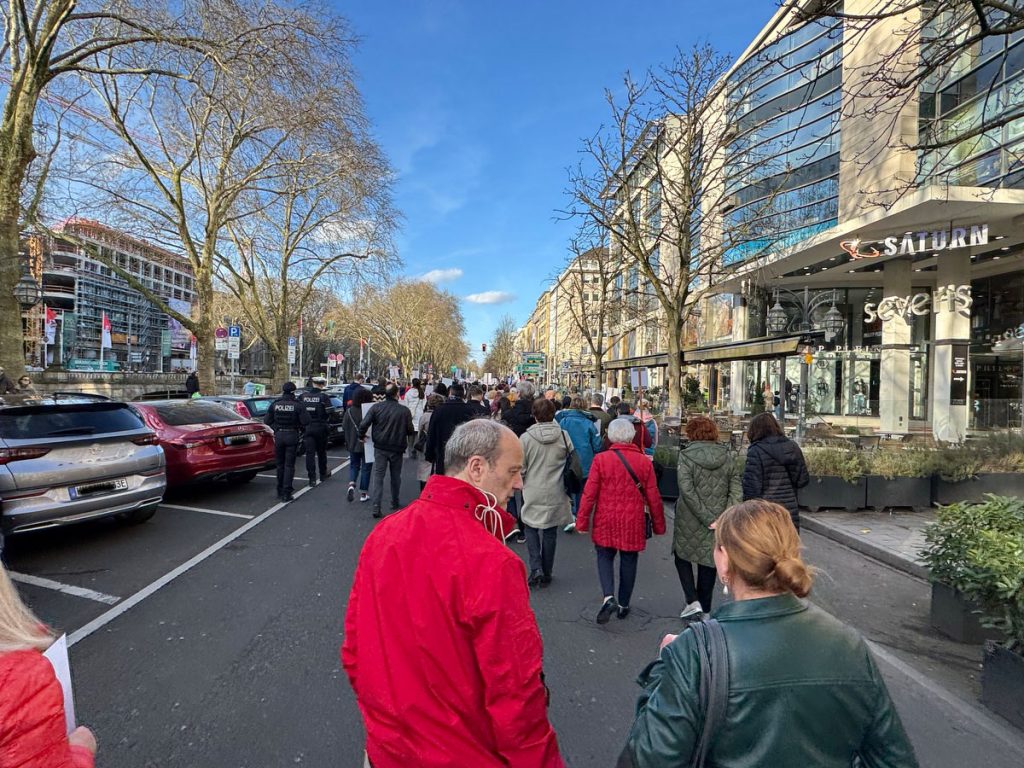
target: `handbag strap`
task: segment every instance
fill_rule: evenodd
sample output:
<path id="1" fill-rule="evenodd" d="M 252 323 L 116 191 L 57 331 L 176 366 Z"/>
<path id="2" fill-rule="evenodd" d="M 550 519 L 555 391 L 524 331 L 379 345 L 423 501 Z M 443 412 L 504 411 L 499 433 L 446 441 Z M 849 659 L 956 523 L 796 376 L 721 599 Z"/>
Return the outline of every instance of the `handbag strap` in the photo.
<path id="1" fill-rule="evenodd" d="M 704 622 L 695 622 L 690 625 L 696 636 L 700 665 L 699 699 L 704 713 L 704 719 L 691 764 L 695 768 L 704 768 L 711 744 L 724 719 L 728 703 L 729 681 L 729 671 L 728 650 L 723 629 L 717 620 L 711 619 Z"/>
<path id="2" fill-rule="evenodd" d="M 618 450 L 612 448 L 612 452 L 615 454 L 626 469 L 633 481 L 638 491 L 641 495 L 642 500 L 646 503 L 646 499 L 644 489 L 642 484 L 638 477 L 628 462 Z"/>

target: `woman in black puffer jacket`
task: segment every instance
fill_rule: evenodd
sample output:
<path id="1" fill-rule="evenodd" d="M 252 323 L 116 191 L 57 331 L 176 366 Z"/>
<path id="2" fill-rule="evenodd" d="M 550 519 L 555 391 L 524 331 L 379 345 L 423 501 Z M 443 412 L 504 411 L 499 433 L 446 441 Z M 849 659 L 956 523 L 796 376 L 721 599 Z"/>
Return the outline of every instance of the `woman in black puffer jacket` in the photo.
<path id="1" fill-rule="evenodd" d="M 779 504 L 788 510 L 798 531 L 800 527 L 797 491 L 809 483 L 809 476 L 805 460 L 799 445 L 785 436 L 781 427 L 772 414 L 765 412 L 755 416 L 750 423 L 747 433 L 749 444 L 742 481 L 743 500 L 764 499 Z"/>

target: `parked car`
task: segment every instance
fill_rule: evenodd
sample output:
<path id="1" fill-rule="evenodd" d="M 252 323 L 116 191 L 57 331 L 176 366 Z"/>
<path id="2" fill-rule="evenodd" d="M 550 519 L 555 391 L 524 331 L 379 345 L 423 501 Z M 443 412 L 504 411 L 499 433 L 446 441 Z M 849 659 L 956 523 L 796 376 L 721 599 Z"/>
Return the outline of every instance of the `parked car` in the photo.
<path id="1" fill-rule="evenodd" d="M 10 534 L 57 526 L 112 515 L 136 524 L 151 518 L 166 489 L 165 458 L 156 436 L 126 403 L 65 395 L 55 398 L 30 398 L 19 404 L 10 396 L 0 408 L 0 493 L 3 533 Z"/>
<path id="2" fill-rule="evenodd" d="M 190 400 L 171 400 L 137 403 L 130 405 L 156 434 L 166 455 L 168 488 L 196 481 L 223 479 L 233 482 L 249 482 L 261 470 L 275 466 L 274 440 L 272 430 L 264 424 L 245 418 L 226 406 L 198 398 Z"/>
<path id="3" fill-rule="evenodd" d="M 255 395 L 206 395 L 196 399 L 203 401 L 215 402 L 229 407 L 244 418 L 251 418 L 262 422 L 272 402 L 280 396 Z"/>

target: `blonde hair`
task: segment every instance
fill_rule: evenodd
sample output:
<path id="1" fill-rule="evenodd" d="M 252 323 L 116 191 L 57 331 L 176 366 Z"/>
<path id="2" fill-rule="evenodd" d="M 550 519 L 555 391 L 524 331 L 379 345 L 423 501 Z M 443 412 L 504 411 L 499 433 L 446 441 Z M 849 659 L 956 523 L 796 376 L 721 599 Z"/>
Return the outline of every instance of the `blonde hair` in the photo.
<path id="1" fill-rule="evenodd" d="M 22 602 L 5 568 L 0 565 L 0 652 L 36 649 L 40 651 L 46 650 L 52 643 L 54 638 L 49 630 Z"/>
<path id="2" fill-rule="evenodd" d="M 728 555 L 731 569 L 749 586 L 771 592 L 791 592 L 800 598 L 809 594 L 813 581 L 813 575 L 800 556 L 800 539 L 789 513 L 785 508 L 772 502 L 758 499 L 740 503 L 729 508 L 716 520 L 715 541 Z"/>

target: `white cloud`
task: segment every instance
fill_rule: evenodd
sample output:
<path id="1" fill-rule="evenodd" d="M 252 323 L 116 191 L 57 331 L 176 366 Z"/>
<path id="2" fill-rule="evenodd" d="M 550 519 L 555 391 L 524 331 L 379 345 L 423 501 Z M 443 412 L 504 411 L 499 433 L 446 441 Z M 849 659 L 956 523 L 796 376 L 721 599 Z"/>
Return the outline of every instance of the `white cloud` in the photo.
<path id="1" fill-rule="evenodd" d="M 450 268 L 448 269 L 437 269 L 429 271 L 418 278 L 419 280 L 430 283 L 437 284 L 456 280 L 463 276 L 463 270 L 458 268 Z"/>
<path id="2" fill-rule="evenodd" d="M 472 294 L 465 297 L 465 300 L 471 303 L 491 305 L 511 302 L 516 299 L 515 294 L 502 291 L 488 291 L 480 293 Z"/>

